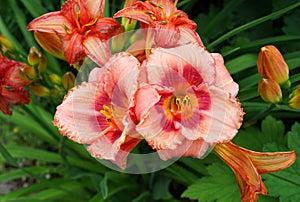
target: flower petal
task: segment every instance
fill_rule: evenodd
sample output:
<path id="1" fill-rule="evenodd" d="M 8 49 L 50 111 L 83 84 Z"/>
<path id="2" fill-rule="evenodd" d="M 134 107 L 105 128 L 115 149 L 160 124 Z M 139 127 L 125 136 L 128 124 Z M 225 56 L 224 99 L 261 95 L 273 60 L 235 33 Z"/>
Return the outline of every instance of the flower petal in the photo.
<path id="1" fill-rule="evenodd" d="M 60 11 L 55 11 L 57 12 L 53 12 L 45 14 L 37 18 L 30 22 L 27 28 L 30 31 L 37 31 L 50 33 L 57 34 L 66 34 L 67 31 L 72 31 L 74 28 L 71 22 L 63 15 L 62 15 Z"/>
<path id="2" fill-rule="evenodd" d="M 229 93 L 225 92 L 220 89 L 213 86 L 206 87 L 205 84 L 193 89 L 196 91 L 196 96 L 198 92 L 204 92 L 206 91 L 210 97 L 210 107 L 207 109 L 200 110 L 200 120 L 196 128 L 183 127 L 183 134 L 188 138 L 196 139 L 199 138 L 203 138 L 207 142 L 212 144 L 214 143 L 218 143 L 230 140 L 234 137 L 238 130 L 242 122 L 242 118 L 243 114 L 242 108 L 240 107 L 240 103 L 235 100 L 230 98 Z M 199 106 L 201 106 L 201 98 L 198 98 L 200 103 L 199 102 Z M 192 137 L 196 135 L 198 137 Z"/>
<path id="3" fill-rule="evenodd" d="M 111 18 L 99 18 L 93 27 L 88 34 L 88 35 L 92 35 L 94 37 L 100 38 L 102 42 L 103 41 L 106 41 L 113 37 L 114 36 L 123 32 L 123 28 L 115 19 Z"/>
<path id="4" fill-rule="evenodd" d="M 239 148 L 239 150 L 240 150 L 247 154 L 253 163 L 253 164 L 257 169 L 259 173 L 263 174 L 271 172 L 276 172 L 280 170 L 284 169 L 288 167 L 294 163 L 296 159 L 296 154 L 294 151 L 286 152 L 257 152 L 245 149 L 246 148 L 238 147 L 237 145 L 233 145 Z"/>
<path id="5" fill-rule="evenodd" d="M 200 46 L 201 46 L 205 47 L 204 46 L 200 37 L 197 33 L 197 32 L 193 30 L 188 27 L 179 27 L 180 34 L 180 38 L 178 43 L 182 45 L 192 42 L 196 43 Z"/>
<path id="6" fill-rule="evenodd" d="M 234 82 L 231 76 L 228 71 L 224 65 L 224 61 L 222 56 L 220 54 L 216 53 L 212 53 L 211 55 L 212 55 L 215 61 L 216 65 L 216 86 L 221 88 L 230 93 L 232 97 L 236 97 L 236 96 L 238 92 L 239 88 L 238 84 Z"/>
<path id="7" fill-rule="evenodd" d="M 43 49 L 47 51 L 51 54 L 61 59 L 65 59 L 63 50 L 63 46 L 61 41 L 59 37 L 56 34 L 44 32 L 35 31 L 34 34 L 34 36 L 36 40 Z"/>
<path id="8" fill-rule="evenodd" d="M 123 9 L 114 14 L 114 18 L 123 17 L 131 18 L 132 19 L 137 20 L 144 23 L 149 24 L 153 21 L 151 17 L 146 11 L 153 10 L 151 7 L 143 2 L 136 2 L 136 3 L 129 7 Z"/>
<path id="9" fill-rule="evenodd" d="M 166 149 L 158 150 L 158 153 L 161 159 L 163 160 L 167 160 L 173 158 L 179 158 L 185 156 L 190 156 L 195 158 L 199 158 L 203 157 L 203 156 L 209 148 L 209 144 L 207 144 L 204 140 L 200 139 L 194 141 L 190 141 L 190 140 L 185 139 L 180 143 L 182 144 L 177 145 L 175 149 Z"/>
<path id="10" fill-rule="evenodd" d="M 130 136 L 121 135 L 113 142 L 111 142 L 107 136 L 103 136 L 98 139 L 89 146 L 88 145 L 88 150 L 91 154 L 93 156 L 97 158 L 109 160 L 121 168 L 124 169 L 126 168 L 127 157 L 130 151 L 139 143 L 141 139 L 135 138 L 130 137 Z M 117 132 L 113 135 L 118 136 Z"/>
<path id="11" fill-rule="evenodd" d="M 61 134 L 76 142 L 86 144 L 90 144 L 96 139 L 100 137 L 101 133 L 108 125 L 104 118 L 101 122 L 97 119 L 104 116 L 100 112 L 100 108 L 105 103 L 100 103 L 99 107 L 96 102 L 99 102 L 99 97 L 105 96 L 105 92 L 103 90 L 103 85 L 99 84 L 91 83 L 82 83 L 82 84 L 69 90 L 68 94 L 66 95 L 62 104 L 57 107 L 57 110 L 53 121 L 54 125 L 58 127 Z M 102 100 L 108 100 L 108 98 L 102 98 Z"/>
<path id="12" fill-rule="evenodd" d="M 79 62 L 83 59 L 85 55 L 85 51 L 82 44 L 83 38 L 84 37 L 80 34 L 76 32 L 75 32 L 71 35 L 60 35 L 61 40 L 63 45 L 64 53 L 65 59 L 66 57 L 67 62 L 73 65 Z"/>
<path id="13" fill-rule="evenodd" d="M 103 67 L 104 65 L 109 59 L 111 55 L 110 49 L 109 46 L 109 41 L 101 41 L 99 38 L 91 36 L 89 36 L 84 40 L 83 45 L 84 46 L 86 55 L 94 61 L 99 67 Z"/>
<path id="14" fill-rule="evenodd" d="M 211 55 L 202 47 L 196 44 L 188 44 L 173 48 L 165 49 L 163 48 L 153 49 L 149 56 L 149 60 L 147 64 L 149 81 L 156 84 L 161 84 L 162 75 L 171 68 L 175 70 L 179 75 L 183 76 L 189 82 L 192 82 L 192 85 L 198 84 L 202 81 L 210 85 L 215 83 L 215 68 L 214 61 Z M 184 68 L 188 66 L 190 70 L 194 69 L 193 75 L 198 77 L 190 81 L 191 78 L 186 78 L 186 73 L 190 73 L 190 71 L 184 71 Z M 200 76 L 203 80 L 196 82 L 196 80 L 200 80 Z"/>
<path id="15" fill-rule="evenodd" d="M 91 17 L 94 18 L 103 17 L 104 8 L 105 0 L 84 0 L 85 4 L 89 11 Z"/>

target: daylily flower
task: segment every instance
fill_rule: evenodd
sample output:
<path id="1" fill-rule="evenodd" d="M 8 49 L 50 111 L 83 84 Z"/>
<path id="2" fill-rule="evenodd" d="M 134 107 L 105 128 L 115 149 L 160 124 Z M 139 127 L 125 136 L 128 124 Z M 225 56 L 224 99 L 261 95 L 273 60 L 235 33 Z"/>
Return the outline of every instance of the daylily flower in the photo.
<path id="1" fill-rule="evenodd" d="M 11 115 L 13 113 L 12 112 L 9 107 L 13 105 L 27 104 L 30 102 L 30 98 L 29 91 L 24 89 L 25 86 L 31 83 L 31 82 L 24 80 L 22 76 L 22 71 L 30 67 L 24 64 L 10 59 L 1 55 L 1 52 L 0 54 L 0 110 L 5 114 Z"/>
<path id="2" fill-rule="evenodd" d="M 219 144 L 215 145 L 214 150 L 217 155 L 227 164 L 229 165 L 235 174 L 240 190 L 242 197 L 242 202 L 254 202 L 258 200 L 258 194 L 267 194 L 267 190 L 261 178 L 260 174 L 264 174 L 272 172 L 276 172 L 286 168 L 293 164 L 296 158 L 296 155 L 294 151 L 288 152 L 257 152 L 245 149 L 236 145 L 231 142 L 225 142 L 227 143 Z"/>
<path id="3" fill-rule="evenodd" d="M 199 36 L 196 32 L 197 27 L 196 23 L 189 19 L 186 13 L 176 8 L 177 0 L 174 3 L 173 0 L 148 0 L 144 2 L 140 1 L 117 12 L 113 17 L 125 17 L 136 20 L 140 21 L 141 25 L 141 28 L 153 28 L 148 30 L 148 34 L 147 43 L 147 47 L 152 47 L 153 44 L 156 47 L 173 47 L 179 44 L 183 44 L 189 42 L 195 42 L 202 46 L 203 45 Z"/>
<path id="4" fill-rule="evenodd" d="M 109 50 L 109 43 L 106 41 L 111 37 L 121 32 L 123 27 L 115 20 L 111 18 L 104 18 L 103 13 L 105 0 L 96 0 L 92 1 L 86 0 L 67 0 L 65 4 L 62 7 L 60 11 L 53 12 L 45 14 L 34 20 L 27 26 L 28 30 L 41 32 L 44 33 L 56 34 L 60 38 L 63 48 L 65 59 L 72 65 L 81 61 L 84 56 L 88 56 L 99 65 L 103 65 L 108 60 L 110 55 Z M 39 40 L 39 41 L 43 47 L 43 41 L 47 44 L 49 41 Z M 57 43 L 49 47 L 58 47 Z"/>
<path id="5" fill-rule="evenodd" d="M 185 45 L 167 49 L 161 48 L 153 49 L 141 69 L 141 78 L 144 78 L 145 84 L 141 83 L 136 96 L 136 105 L 134 109 L 138 122 L 137 129 L 144 137 L 148 143 L 153 149 L 157 149 L 160 156 L 163 160 L 169 159 L 174 157 L 191 156 L 198 158 L 202 157 L 211 145 L 224 142 L 232 139 L 235 135 L 242 122 L 243 112 L 236 97 L 238 90 L 238 85 L 232 79 L 224 65 L 222 56 L 218 54 L 211 54 L 202 47 L 196 44 Z"/>
<path id="6" fill-rule="evenodd" d="M 97 68 L 93 69 L 89 76 L 88 82 L 84 82 L 78 86 L 71 89 L 65 97 L 63 102 L 57 109 L 54 120 L 54 124 L 58 127 L 61 134 L 76 142 L 88 145 L 87 148 L 92 155 L 97 158 L 109 160 L 120 167 L 125 168 L 128 153 L 135 147 L 141 139 L 135 130 L 135 123 L 130 119 L 131 115 L 128 109 L 133 106 L 133 96 L 137 88 L 137 83 L 139 62 L 131 55 L 125 53 L 121 53 L 113 56 L 103 68 Z"/>

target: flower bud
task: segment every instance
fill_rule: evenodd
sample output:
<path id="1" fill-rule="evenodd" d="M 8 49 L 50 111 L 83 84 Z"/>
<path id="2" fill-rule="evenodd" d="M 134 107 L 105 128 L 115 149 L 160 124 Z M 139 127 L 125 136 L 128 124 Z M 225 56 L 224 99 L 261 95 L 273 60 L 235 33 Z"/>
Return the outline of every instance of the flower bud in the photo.
<path id="1" fill-rule="evenodd" d="M 55 34 L 48 33 L 35 31 L 34 34 L 34 36 L 37 41 L 42 48 L 51 54 L 61 59 L 65 59 L 64 55 L 63 48 L 61 41 L 57 35 Z"/>
<path id="2" fill-rule="evenodd" d="M 11 42 L 4 36 L 2 35 L 0 35 L 0 44 L 3 52 L 6 53 L 4 52 L 9 51 L 13 52 L 15 49 Z"/>
<path id="3" fill-rule="evenodd" d="M 56 74 L 50 74 L 49 77 L 51 83 L 55 85 L 60 85 L 61 83 L 62 82 L 60 77 Z"/>
<path id="4" fill-rule="evenodd" d="M 268 79 L 264 78 L 258 82 L 258 91 L 261 97 L 265 102 L 270 103 L 277 103 L 281 101 L 282 99 L 282 92 L 280 87 L 278 83 L 275 81 L 271 79 Z"/>
<path id="5" fill-rule="evenodd" d="M 41 54 L 35 47 L 31 47 L 29 53 L 27 57 L 28 63 L 32 66 L 36 66 L 38 65 L 40 60 Z"/>
<path id="6" fill-rule="evenodd" d="M 55 89 L 51 89 L 50 94 L 51 97 L 56 99 L 61 98 L 61 91 L 59 89 L 53 88 Z"/>
<path id="7" fill-rule="evenodd" d="M 74 87 L 75 81 L 75 75 L 71 72 L 69 71 L 65 73 L 62 78 L 62 84 L 65 89 L 68 90 L 73 87 Z"/>
<path id="8" fill-rule="evenodd" d="M 38 70 L 39 74 L 42 74 L 46 72 L 47 64 L 47 59 L 44 54 L 41 54 L 40 61 L 38 66 Z"/>
<path id="9" fill-rule="evenodd" d="M 36 76 L 36 72 L 34 68 L 35 67 L 25 65 L 21 67 L 20 70 L 20 75 L 23 80 L 29 82 L 31 82 L 36 79 L 37 75 Z"/>
<path id="10" fill-rule="evenodd" d="M 288 66 L 285 61 L 282 55 L 276 47 L 272 45 L 268 45 L 261 48 L 260 52 L 258 56 L 257 67 L 258 65 L 258 71 L 260 75 L 264 78 L 272 79 L 281 85 L 288 88 L 290 87 L 289 76 L 289 71 Z"/>
<path id="11" fill-rule="evenodd" d="M 29 87 L 32 92 L 36 95 L 40 97 L 49 97 L 50 93 L 50 90 L 46 87 L 42 85 L 38 84 L 34 85 L 33 85 Z"/>
<path id="12" fill-rule="evenodd" d="M 291 108 L 300 110 L 300 95 L 295 95 L 297 96 L 293 96 L 289 101 L 288 106 Z"/>
<path id="13" fill-rule="evenodd" d="M 289 107 L 295 109 L 300 109 L 300 87 L 296 88 L 293 92 L 290 97 L 291 97 L 288 104 Z"/>

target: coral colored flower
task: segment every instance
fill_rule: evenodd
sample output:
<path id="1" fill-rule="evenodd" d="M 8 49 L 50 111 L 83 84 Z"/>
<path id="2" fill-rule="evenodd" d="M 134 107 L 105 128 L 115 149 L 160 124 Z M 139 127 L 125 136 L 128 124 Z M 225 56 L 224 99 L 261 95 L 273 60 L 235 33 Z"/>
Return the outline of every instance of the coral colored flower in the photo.
<path id="1" fill-rule="evenodd" d="M 144 2 L 139 1 L 135 3 L 131 6 L 125 8 L 116 13 L 113 17 L 126 17 L 132 19 L 137 20 L 141 22 L 141 28 L 154 28 L 148 30 L 150 36 L 147 43 L 153 44 L 157 47 L 171 47 L 189 42 L 196 42 L 200 45 L 203 46 L 200 38 L 196 32 L 197 27 L 196 23 L 189 19 L 186 13 L 176 8 L 177 0 L 174 3 L 173 0 L 148 0 Z M 149 41 L 154 40 L 154 43 Z"/>
<path id="2" fill-rule="evenodd" d="M 260 52 L 258 56 L 257 67 L 258 65 L 258 70 L 260 74 L 263 78 L 268 78 L 273 80 L 282 85 L 290 85 L 289 82 L 289 69 L 282 55 L 278 49 L 274 46 L 273 45 L 269 45 L 261 48 Z"/>
<path id="3" fill-rule="evenodd" d="M 152 50 L 141 71 L 141 78 L 144 78 L 145 84 L 142 83 L 136 95 L 136 105 L 134 109 L 137 118 L 140 122 L 137 126 L 137 130 L 143 135 L 148 143 L 153 149 L 157 149 L 161 158 L 165 160 L 174 157 L 187 156 L 202 157 L 210 145 L 230 140 L 234 137 L 242 122 L 243 112 L 238 101 L 235 97 L 238 91 L 238 85 L 234 82 L 223 64 L 222 56 L 218 54 L 211 54 L 197 44 L 188 44 L 174 48 L 166 49 L 161 48 Z"/>
<path id="4" fill-rule="evenodd" d="M 86 55 L 99 65 L 103 65 L 109 58 L 109 48 L 107 40 L 111 37 L 119 33 L 122 29 L 121 25 L 119 25 L 117 21 L 111 18 L 103 18 L 104 0 L 96 0 L 92 1 L 86 0 L 67 0 L 66 2 L 59 11 L 48 13 L 32 21 L 28 26 L 28 30 L 49 33 L 58 35 L 62 43 L 65 58 L 72 65 L 81 61 Z M 57 47 L 55 43 L 52 47 Z M 39 42 L 44 42 L 40 40 Z M 46 42 L 46 44 L 50 42 Z"/>
<path id="5" fill-rule="evenodd" d="M 260 80 L 258 84 L 258 90 L 261 97 L 265 102 L 272 103 L 277 103 L 281 101 L 282 99 L 282 92 L 280 87 L 278 83 L 275 81 L 271 79 L 268 79 L 264 78 Z"/>
<path id="6" fill-rule="evenodd" d="M 286 168 L 293 164 L 296 159 L 296 155 L 294 151 L 288 152 L 256 152 L 249 150 L 243 148 L 236 145 L 231 142 L 220 144 L 215 145 L 214 150 L 217 155 L 227 164 L 229 165 L 235 174 L 240 190 L 242 197 L 242 202 L 254 202 L 258 200 L 258 194 L 267 194 L 267 190 L 264 184 L 260 175 L 265 173 L 276 172 Z"/>
<path id="7" fill-rule="evenodd" d="M 18 62 L 5 57 L 0 54 L 0 110 L 5 114 L 12 115 L 12 111 L 8 108 L 12 105 L 28 104 L 30 102 L 30 98 L 29 91 L 23 89 L 26 85 L 30 84 L 30 82 L 23 79 L 21 75 L 23 70 L 28 67 L 24 64 Z"/>
<path id="8" fill-rule="evenodd" d="M 125 53 L 120 53 L 112 57 L 103 68 L 96 68 L 90 73 L 88 82 L 84 82 L 80 85 L 71 89 L 65 97 L 63 102 L 57 109 L 54 120 L 54 124 L 58 127 L 61 134 L 76 142 L 88 145 L 87 150 L 95 157 L 109 160 L 120 167 L 125 169 L 128 152 L 130 152 L 140 140 L 139 136 L 135 131 L 135 124 L 130 117 L 129 108 L 133 106 L 133 96 L 137 88 L 137 80 L 139 63 L 136 58 Z"/>

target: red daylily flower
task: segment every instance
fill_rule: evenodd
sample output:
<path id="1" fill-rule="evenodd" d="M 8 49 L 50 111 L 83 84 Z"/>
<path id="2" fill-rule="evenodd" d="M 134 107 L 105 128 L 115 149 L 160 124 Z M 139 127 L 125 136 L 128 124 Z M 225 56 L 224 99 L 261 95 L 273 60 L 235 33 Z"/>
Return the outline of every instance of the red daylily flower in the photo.
<path id="1" fill-rule="evenodd" d="M 94 68 L 90 74 L 88 82 L 84 82 L 78 86 L 71 89 L 65 97 L 63 103 L 58 106 L 53 123 L 58 127 L 61 134 L 76 142 L 88 145 L 87 148 L 91 155 L 97 158 L 109 160 L 125 170 L 128 153 L 140 142 L 141 138 L 139 134 L 135 131 L 135 123 L 131 120 L 128 108 L 133 107 L 133 97 L 137 88 L 138 71 L 139 63 L 135 57 L 125 53 L 113 55 L 103 68 Z"/>
<path id="2" fill-rule="evenodd" d="M 144 80 L 137 92 L 134 111 L 139 122 L 137 126 L 137 131 L 141 133 L 152 148 L 157 150 L 161 159 L 166 160 L 174 157 L 189 156 L 200 158 L 204 155 L 211 145 L 231 140 L 237 132 L 242 122 L 243 112 L 236 97 L 238 90 L 238 86 L 232 79 L 224 65 L 222 56 L 218 54 L 211 54 L 202 47 L 197 44 L 189 44 L 166 49 L 162 48 L 152 49 L 141 69 L 141 76 Z"/>
<path id="3" fill-rule="evenodd" d="M 178 0 L 174 2 L 171 0 L 148 0 L 144 2 L 139 1 L 130 6 L 123 9 L 117 12 L 113 17 L 125 17 L 136 20 L 140 21 L 141 25 L 141 28 L 152 28 L 154 29 L 149 29 L 150 33 L 148 33 L 151 37 L 148 38 L 148 40 L 155 40 L 146 42 L 151 44 L 150 46 L 151 48 L 153 43 L 156 47 L 173 47 L 179 44 L 183 44 L 189 42 L 196 42 L 200 45 L 203 46 L 203 45 L 199 36 L 196 32 L 197 27 L 196 23 L 189 19 L 187 14 L 181 10 L 177 10 L 176 5 Z"/>
<path id="4" fill-rule="evenodd" d="M 28 30 L 49 33 L 58 35 L 62 43 L 65 58 L 72 65 L 81 61 L 84 56 L 88 56 L 99 65 L 103 65 L 108 60 L 110 55 L 109 46 L 107 40 L 111 37 L 121 32 L 123 27 L 115 20 L 111 18 L 103 18 L 104 0 L 67 0 L 66 2 L 59 11 L 48 13 L 30 22 L 27 28 Z M 58 47 L 54 43 L 53 47 Z M 45 43 L 51 43 L 50 41 Z"/>
<path id="5" fill-rule="evenodd" d="M 29 67 L 24 64 L 10 59 L 6 57 L 2 56 L 1 52 L 0 55 L 0 110 L 5 114 L 12 115 L 12 111 L 8 108 L 12 105 L 28 104 L 30 102 L 30 98 L 29 91 L 24 89 L 25 86 L 31 83 L 32 82 L 26 81 L 24 80 L 22 76 L 22 71 Z"/>
<path id="6" fill-rule="evenodd" d="M 217 155 L 228 165 L 229 165 L 235 174 L 240 190 L 242 197 L 242 202 L 256 202 L 258 199 L 258 194 L 267 194 L 267 190 L 261 178 L 260 174 L 264 174 L 272 172 L 276 172 L 286 168 L 293 164 L 296 159 L 296 155 L 294 151 L 288 152 L 257 152 L 245 149 L 236 145 L 229 141 L 225 143 L 215 145 L 214 150 Z"/>

